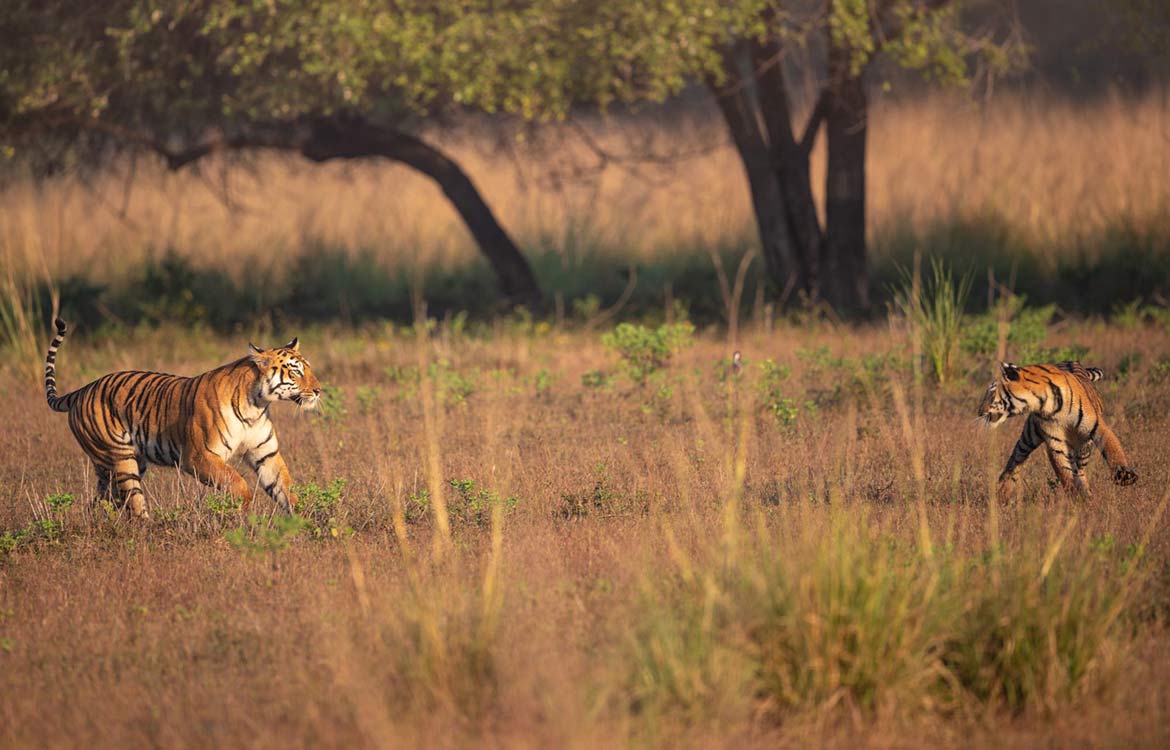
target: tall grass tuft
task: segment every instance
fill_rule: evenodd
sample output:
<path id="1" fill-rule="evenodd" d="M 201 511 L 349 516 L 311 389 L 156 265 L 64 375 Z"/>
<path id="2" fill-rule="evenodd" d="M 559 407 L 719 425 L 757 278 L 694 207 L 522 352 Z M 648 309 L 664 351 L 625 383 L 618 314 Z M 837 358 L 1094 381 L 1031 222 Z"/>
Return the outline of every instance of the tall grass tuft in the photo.
<path id="1" fill-rule="evenodd" d="M 752 546 L 730 563 L 716 553 L 664 577 L 646 600 L 631 653 L 635 706 L 715 722 L 725 714 L 731 695 L 747 696 L 751 704 L 738 709 L 778 720 L 844 711 L 846 715 L 883 718 L 1048 710 L 1074 699 L 1108 673 L 1128 641 L 1121 622 L 1133 602 L 1130 575 L 1116 557 L 1092 551 L 1089 540 L 1070 541 L 1070 526 L 1051 534 L 1049 543 L 1023 542 L 1003 554 L 938 547 L 931 554 L 879 531 L 880 525 L 859 507 L 847 507 L 818 518 L 782 519 L 780 527 L 799 529 L 793 538 L 764 526 Z"/>
<path id="2" fill-rule="evenodd" d="M 913 336 L 919 341 L 919 349 L 928 359 L 931 371 L 938 383 L 945 384 L 951 379 L 962 339 L 963 323 L 963 312 L 970 294 L 973 276 L 970 272 L 964 274 L 956 281 L 945 261 L 937 258 L 931 258 L 931 276 L 924 285 L 920 271 L 920 259 L 916 258 L 912 272 L 903 271 L 902 287 L 894 292 L 894 307 L 905 319 Z"/>

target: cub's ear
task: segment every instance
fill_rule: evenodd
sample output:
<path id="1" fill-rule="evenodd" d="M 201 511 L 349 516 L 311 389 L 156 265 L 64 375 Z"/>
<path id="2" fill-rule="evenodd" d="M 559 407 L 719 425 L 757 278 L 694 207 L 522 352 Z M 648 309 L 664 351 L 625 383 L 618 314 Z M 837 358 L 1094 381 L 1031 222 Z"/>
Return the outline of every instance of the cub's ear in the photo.
<path id="1" fill-rule="evenodd" d="M 299 351 L 299 337 L 295 337 L 281 348 L 288 349 L 294 351 Z"/>
<path id="2" fill-rule="evenodd" d="M 1013 364 L 1005 362 L 1000 362 L 1001 374 L 1005 379 L 1012 381 L 1016 381 L 1020 379 L 1019 368 Z"/>

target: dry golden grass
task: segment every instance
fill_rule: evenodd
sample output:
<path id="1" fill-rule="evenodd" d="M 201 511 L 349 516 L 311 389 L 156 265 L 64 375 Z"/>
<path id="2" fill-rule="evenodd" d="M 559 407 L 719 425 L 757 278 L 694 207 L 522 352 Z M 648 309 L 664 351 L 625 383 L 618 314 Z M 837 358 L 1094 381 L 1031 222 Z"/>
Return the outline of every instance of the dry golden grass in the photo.
<path id="1" fill-rule="evenodd" d="M 11 747 L 269 745 L 581 746 L 1036 746 L 1156 746 L 1168 739 L 1164 616 L 1170 597 L 1164 489 L 1170 481 L 1163 441 L 1168 427 L 1170 336 L 1154 328 L 1125 329 L 1066 323 L 1047 343 L 1082 343 L 1113 376 L 1103 390 L 1114 426 L 1142 477 L 1134 488 L 1114 488 L 1097 458 L 1090 468 L 1093 499 L 1080 501 L 1054 495 L 1042 456 L 1026 467 L 1024 499 L 1008 505 L 988 503 L 988 491 L 1020 425 L 988 432 L 971 421 L 986 363 L 964 360 L 961 378 L 948 388 L 915 389 L 902 362 L 861 386 L 859 361 L 907 349 L 904 334 L 894 329 L 782 325 L 772 333 L 749 327 L 740 343 L 748 366 L 740 379 L 723 378 L 727 341 L 704 334 L 647 388 L 616 378 L 609 387 L 586 387 L 582 375 L 617 370 L 616 357 L 593 335 L 527 325 L 471 339 L 444 327 L 423 341 L 384 329 L 303 331 L 302 345 L 333 392 L 334 407 L 311 419 L 276 408 L 283 447 L 297 482 L 348 481 L 335 517 L 341 536 L 301 534 L 272 563 L 233 548 L 224 535 L 243 521 L 211 510 L 205 489 L 158 467 L 144 481 L 156 520 L 146 524 L 86 506 L 93 482 L 62 416 L 48 413 L 39 386 L 9 367 L 0 377 L 0 421 L 10 426 L 0 472 L 0 528 L 13 531 L 49 518 L 62 524 L 56 542 L 39 529 L 0 559 L 0 744 Z M 752 631 L 726 613 L 765 618 L 754 587 L 785 570 L 825 623 L 856 616 L 854 638 L 881 643 L 886 631 L 868 626 L 895 617 L 976 616 L 948 599 L 945 577 L 1000 550 L 1010 571 L 1041 582 L 1054 559 L 1054 606 L 1039 655 L 1071 636 L 1086 648 L 1088 677 L 1065 687 L 1054 660 L 1018 713 L 965 692 L 946 710 L 917 673 L 892 671 L 869 705 L 847 681 L 830 695 L 786 706 L 758 694 L 743 667 Z M 65 343 L 58 378 L 68 388 L 99 372 L 131 366 L 192 373 L 239 354 L 240 341 L 169 330 L 118 343 Z M 941 576 L 920 606 L 864 608 L 832 593 L 883 572 L 910 581 L 927 539 Z M 773 417 L 761 388 L 765 358 L 792 369 L 781 385 L 800 413 L 789 427 Z M 409 498 L 443 487 L 453 525 L 449 544 Z M 447 480 L 466 480 L 517 503 L 475 516 Z M 1044 586 L 1017 602 L 1012 585 L 976 578 L 963 588 L 1003 595 L 1003 607 L 1027 606 Z M 828 658 L 840 644 L 810 622 L 810 654 Z M 714 650 L 696 652 L 670 634 L 692 626 Z M 1113 615 L 1075 619 L 1133 586 Z M 65 491 L 78 496 L 74 507 L 54 513 L 44 499 Z M 434 412 L 428 428 L 419 389 L 433 388 Z M 893 649 L 886 654 L 891 671 L 916 654 Z M 408 373 L 421 359 L 436 375 L 416 382 Z M 810 667 L 831 685 L 836 661 Z M 1138 543 L 1144 550 L 1134 574 L 1125 573 Z M 840 563 L 870 555 L 875 568 Z M 906 401 L 906 433 L 894 393 Z M 1072 632 L 1056 624 L 1071 611 Z"/>
<path id="2" fill-rule="evenodd" d="M 311 165 L 294 159 L 258 157 L 247 171 L 224 171 L 219 163 L 170 175 L 144 157 L 126 182 L 128 167 L 95 177 L 58 179 L 38 186 L 17 182 L 0 193 L 0 263 L 13 270 L 58 278 L 82 268 L 100 281 L 130 272 L 136 260 L 171 249 L 238 276 L 254 261 L 263 271 L 274 267 L 273 259 L 322 248 L 369 250 L 390 267 L 451 269 L 474 258 L 474 248 L 460 221 L 433 183 L 402 166 L 380 163 Z M 1092 238 L 1117 225 L 1166 227 L 1170 190 L 1170 105 L 1164 91 L 1136 100 L 1110 96 L 1079 105 L 1034 95 L 1004 94 L 983 107 L 958 97 L 934 96 L 906 102 L 880 101 L 873 108 L 868 174 L 870 234 L 925 233 L 941 225 L 998 221 L 1041 251 L 1059 252 L 1075 238 Z M 755 237 L 742 169 L 719 124 L 708 116 L 679 116 L 665 129 L 659 121 L 618 121 L 593 128 L 595 137 L 616 153 L 701 153 L 667 168 L 610 166 L 582 181 L 555 181 L 596 158 L 571 128 L 544 136 L 542 149 L 511 148 L 514 159 L 495 148 L 493 137 L 474 128 L 456 141 L 438 142 L 461 161 L 502 221 L 528 252 L 559 252 L 569 268 L 590 253 L 615 254 L 621 267 L 635 258 L 659 260 L 703 246 L 736 245 Z M 823 152 L 814 155 L 814 174 L 823 172 Z"/>

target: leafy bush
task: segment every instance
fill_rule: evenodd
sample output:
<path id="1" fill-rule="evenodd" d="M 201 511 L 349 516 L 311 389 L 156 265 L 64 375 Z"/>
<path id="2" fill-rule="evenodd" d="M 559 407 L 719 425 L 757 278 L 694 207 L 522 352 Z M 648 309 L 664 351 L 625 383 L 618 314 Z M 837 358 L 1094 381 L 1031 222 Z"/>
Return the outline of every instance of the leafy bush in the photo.
<path id="1" fill-rule="evenodd" d="M 583 387 L 597 389 L 602 389 L 608 387 L 611 383 L 611 377 L 605 373 L 599 370 L 591 370 L 584 373 L 581 378 Z"/>
<path id="2" fill-rule="evenodd" d="M 970 318 L 964 327 L 962 337 L 962 350 L 980 358 L 993 357 L 998 349 L 1000 320 L 1009 324 L 1006 341 L 1008 348 L 1008 360 L 1031 364 L 1047 334 L 1047 328 L 1055 312 L 1055 306 L 1051 305 L 1035 308 L 1026 308 L 1026 298 L 1021 295 L 1012 295 L 1000 299 L 995 308 L 988 313 Z"/>
<path id="3" fill-rule="evenodd" d="M 69 493 L 58 493 L 50 496 L 45 499 L 46 504 L 52 512 L 57 513 L 63 512 L 74 504 L 75 498 L 73 494 Z"/>
<path id="4" fill-rule="evenodd" d="M 335 422 L 343 420 L 347 416 L 348 411 L 345 405 L 345 396 L 342 387 L 322 384 L 322 391 L 316 407 L 313 413 L 319 419 L 326 422 Z"/>
<path id="5" fill-rule="evenodd" d="M 449 500 L 447 509 L 451 522 L 486 528 L 490 525 L 492 508 L 501 503 L 505 511 L 513 509 L 518 504 L 518 498 L 511 496 L 504 498 L 494 491 L 477 486 L 475 481 L 468 479 L 451 479 L 448 484 L 454 491 L 454 496 Z"/>
<path id="6" fill-rule="evenodd" d="M 470 377 L 462 374 L 452 366 L 449 360 L 443 359 L 428 366 L 428 375 L 435 385 L 439 403 L 449 405 L 464 405 L 468 398 L 476 392 L 478 384 Z"/>
<path id="7" fill-rule="evenodd" d="M 278 514 L 268 519 L 254 514 L 250 514 L 245 525 L 232 529 L 224 534 L 224 539 L 234 548 L 244 553 L 257 556 L 268 555 L 274 570 L 279 568 L 278 556 L 291 544 L 292 540 L 306 528 L 306 522 L 302 517 L 295 515 Z"/>
<path id="8" fill-rule="evenodd" d="M 506 512 L 512 509 L 519 503 L 515 496 L 501 497 L 497 492 L 479 486 L 473 479 L 451 479 L 448 484 L 454 492 L 447 500 L 447 513 L 452 526 L 470 526 L 485 528 L 490 527 L 492 510 L 497 504 L 501 504 Z M 408 495 L 404 511 L 407 522 L 424 522 L 430 519 L 432 500 L 429 490 L 425 487 Z"/>
<path id="9" fill-rule="evenodd" d="M 329 536 L 334 537 L 352 534 L 352 530 L 342 522 L 341 517 L 343 491 L 347 482 L 346 478 L 335 478 L 327 487 L 321 487 L 313 483 L 298 486 L 294 488 L 300 503 L 298 512 L 304 520 L 307 527 L 317 537 Z"/>
<path id="10" fill-rule="evenodd" d="M 787 426 L 792 425 L 798 418 L 800 410 L 795 400 L 786 395 L 786 390 L 783 384 L 789 377 L 792 371 L 789 367 L 776 364 L 772 359 L 766 359 L 760 364 L 761 378 L 757 386 L 759 401 L 763 409 L 770 414 L 781 424 Z"/>
<path id="11" fill-rule="evenodd" d="M 233 516 L 241 509 L 241 502 L 239 498 L 235 497 L 228 493 L 213 492 L 206 496 L 205 503 L 208 510 L 215 516 L 222 518 Z"/>
<path id="12" fill-rule="evenodd" d="M 653 328 L 624 322 L 602 336 L 602 344 L 620 354 L 623 372 L 634 382 L 641 385 L 653 374 L 667 366 L 674 353 L 690 344 L 694 326 L 685 321 L 680 323 L 666 324 Z"/>

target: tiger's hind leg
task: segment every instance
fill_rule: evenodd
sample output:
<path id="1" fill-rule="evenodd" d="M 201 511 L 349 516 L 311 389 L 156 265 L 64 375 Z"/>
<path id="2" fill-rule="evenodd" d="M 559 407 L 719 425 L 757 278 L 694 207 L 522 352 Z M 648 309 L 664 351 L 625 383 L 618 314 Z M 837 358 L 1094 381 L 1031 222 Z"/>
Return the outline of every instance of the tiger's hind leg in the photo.
<path id="1" fill-rule="evenodd" d="M 1130 467 L 1128 459 L 1115 433 L 1102 421 L 1098 423 L 1097 431 L 1093 438 L 1093 442 L 1098 446 L 1105 460 L 1112 472 L 1113 480 L 1116 484 L 1124 486 L 1135 484 L 1138 479 L 1138 474 Z"/>
<path id="2" fill-rule="evenodd" d="M 145 497 L 141 484 L 141 476 L 138 470 L 138 460 L 134 457 L 116 460 L 113 466 L 113 481 L 121 501 L 129 504 L 131 510 L 137 518 L 148 519 L 149 515 L 146 508 Z"/>

